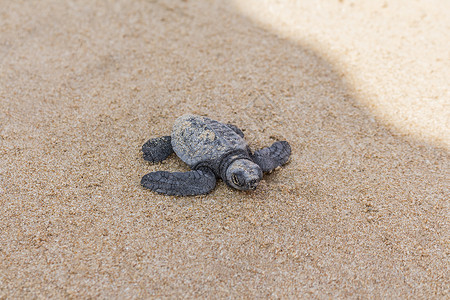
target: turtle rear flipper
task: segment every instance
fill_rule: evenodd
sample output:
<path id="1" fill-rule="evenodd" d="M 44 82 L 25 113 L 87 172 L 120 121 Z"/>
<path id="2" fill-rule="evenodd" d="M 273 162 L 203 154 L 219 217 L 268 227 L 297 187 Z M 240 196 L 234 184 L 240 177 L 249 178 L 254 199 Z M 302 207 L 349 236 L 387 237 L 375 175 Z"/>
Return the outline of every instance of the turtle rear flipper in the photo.
<path id="1" fill-rule="evenodd" d="M 185 172 L 175 172 L 159 171 L 150 173 L 144 176 L 141 181 L 141 185 L 160 194 L 181 196 L 200 195 L 209 193 L 216 185 L 216 177 L 212 170 L 203 167 L 202 169 Z"/>
<path id="2" fill-rule="evenodd" d="M 161 161 L 165 160 L 168 156 L 174 152 L 172 148 L 171 141 L 171 136 L 164 136 L 162 137 L 154 138 L 149 140 L 142 146 L 143 156 L 144 159 L 153 163 L 161 162 Z"/>
<path id="3" fill-rule="evenodd" d="M 284 141 L 278 141 L 274 143 L 273 142 L 272 146 L 261 149 L 255 152 L 251 157 L 254 162 L 261 167 L 262 172 L 269 172 L 278 167 L 281 166 L 287 162 L 291 153 L 291 148 L 288 142 Z"/>

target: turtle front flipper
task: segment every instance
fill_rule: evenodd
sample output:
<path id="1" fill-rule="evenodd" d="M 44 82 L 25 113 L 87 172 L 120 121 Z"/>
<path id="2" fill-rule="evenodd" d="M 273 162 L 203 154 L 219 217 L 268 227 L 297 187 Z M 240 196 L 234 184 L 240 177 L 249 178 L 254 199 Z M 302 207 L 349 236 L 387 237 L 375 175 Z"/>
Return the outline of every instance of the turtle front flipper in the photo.
<path id="1" fill-rule="evenodd" d="M 255 152 L 251 157 L 254 162 L 261 167 L 262 172 L 269 172 L 278 167 L 281 166 L 287 162 L 291 153 L 291 148 L 288 142 L 284 141 L 278 141 L 274 143 L 273 142 L 272 146 L 261 149 Z"/>
<path id="2" fill-rule="evenodd" d="M 164 136 L 162 137 L 154 138 L 149 140 L 142 146 L 143 156 L 144 159 L 153 163 L 161 162 L 161 161 L 165 160 L 168 156 L 174 152 L 172 148 L 171 141 L 171 136 Z"/>
<path id="3" fill-rule="evenodd" d="M 141 181 L 141 185 L 158 193 L 167 195 L 184 196 L 200 195 L 209 193 L 216 186 L 216 177 L 212 170 L 205 168 L 200 168 L 202 169 L 185 172 L 175 172 L 159 171 L 150 173 L 144 176 Z"/>

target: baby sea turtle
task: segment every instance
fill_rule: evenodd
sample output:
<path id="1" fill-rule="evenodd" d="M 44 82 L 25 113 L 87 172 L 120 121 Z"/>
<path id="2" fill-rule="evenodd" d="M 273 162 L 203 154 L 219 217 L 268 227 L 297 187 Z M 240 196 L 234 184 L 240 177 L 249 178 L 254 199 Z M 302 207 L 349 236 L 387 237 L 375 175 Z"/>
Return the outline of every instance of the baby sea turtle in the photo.
<path id="1" fill-rule="evenodd" d="M 270 146 L 252 153 L 245 140 L 243 132 L 235 126 L 230 124 L 224 124 L 206 117 L 188 114 L 180 117 L 175 121 L 171 135 L 151 139 L 144 144 L 142 148 L 144 159 L 153 163 L 161 162 L 174 152 L 182 160 L 189 165 L 192 171 L 184 172 L 172 172 L 162 171 L 152 172 L 142 177 L 141 184 L 145 187 L 161 194 L 182 196 L 207 194 L 216 186 L 216 178 L 220 178 L 228 185 L 239 190 L 254 190 L 262 178 L 263 172 L 269 172 L 287 162 L 291 152 L 290 144 L 285 141 L 277 141 Z"/>

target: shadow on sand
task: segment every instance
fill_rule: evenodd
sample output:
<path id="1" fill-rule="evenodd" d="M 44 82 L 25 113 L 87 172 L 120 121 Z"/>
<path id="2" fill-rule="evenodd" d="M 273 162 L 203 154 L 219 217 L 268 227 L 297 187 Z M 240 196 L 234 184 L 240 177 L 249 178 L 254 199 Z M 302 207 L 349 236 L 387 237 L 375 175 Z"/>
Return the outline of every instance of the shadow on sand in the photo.
<path id="1" fill-rule="evenodd" d="M 120 3 L 115 8 L 107 5 L 52 3 L 49 7 L 63 14 L 50 23 L 47 10 L 33 11 L 32 30 L 11 43 L 8 60 L 36 51 L 48 60 L 26 61 L 22 73 L 10 67 L 7 87 L 20 77 L 36 94 L 30 95 L 5 89 L 3 98 L 15 101 L 0 104 L 15 136 L 4 137 L 6 159 L 3 166 L 9 176 L 4 194 L 11 205 L 1 213 L 11 238 L 0 252 L 2 270 L 8 287 L 15 289 L 29 275 L 30 290 L 50 295 L 65 295 L 69 289 L 77 295 L 130 297 L 164 295 L 220 297 L 246 295 L 254 297 L 295 297 L 299 295 L 354 297 L 430 297 L 445 293 L 446 249 L 445 242 L 448 154 L 432 146 L 406 138 L 388 130 L 360 106 L 333 66 L 307 46 L 282 39 L 262 29 L 221 1 L 136 1 L 135 5 Z M 222 184 L 209 196 L 191 198 L 175 198 L 156 195 L 139 187 L 140 176 L 158 169 L 176 170 L 185 168 L 174 156 L 161 165 L 150 166 L 140 158 L 139 147 L 148 138 L 168 133 L 174 119 L 187 111 L 234 123 L 243 129 L 253 148 L 265 146 L 278 139 L 286 139 L 292 144 L 293 154 L 289 164 L 268 176 L 253 194 L 232 191 Z M 22 256 L 15 268 L 5 262 L 5 256 Z M 11 228 L 23 228 L 25 219 L 35 225 L 27 230 L 15 231 Z M 39 171 L 25 181 L 30 169 Z M 70 33 L 57 39 L 58 30 Z M 17 252 L 18 247 L 28 247 L 27 253 Z M 65 63 L 74 67 L 69 71 L 63 67 Z M 43 229 L 52 233 L 42 238 Z M 24 146 L 27 139 L 36 146 Z M 37 268 L 41 275 L 32 277 Z M 50 59 L 52 52 L 60 59 Z"/>

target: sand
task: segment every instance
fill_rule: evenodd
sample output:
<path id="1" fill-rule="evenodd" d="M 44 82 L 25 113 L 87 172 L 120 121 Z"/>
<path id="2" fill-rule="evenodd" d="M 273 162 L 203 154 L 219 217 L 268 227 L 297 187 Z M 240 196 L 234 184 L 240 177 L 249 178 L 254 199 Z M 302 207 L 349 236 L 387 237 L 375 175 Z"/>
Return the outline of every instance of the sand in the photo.
<path id="1" fill-rule="evenodd" d="M 277 16 L 278 10 L 249 1 L 42 1 L 0 1 L 0 298 L 277 298 L 400 298 L 421 299 L 444 298 L 449 294 L 449 182 L 450 176 L 448 90 L 450 25 L 442 13 L 448 1 L 434 1 L 442 10 L 419 0 L 407 8 L 406 16 L 427 16 L 420 19 L 398 17 L 399 11 L 388 2 L 373 8 L 369 2 L 337 1 L 329 6 L 323 1 L 305 1 L 305 9 L 289 8 L 289 2 L 279 1 L 294 17 Z M 143 160 L 140 148 L 147 139 L 169 133 L 174 119 L 187 112 L 204 115 L 242 127 L 252 148 L 266 147 L 276 140 L 288 140 L 294 150 L 288 165 L 268 175 L 255 192 L 235 192 L 221 182 L 210 195 L 183 198 L 158 195 L 139 186 L 141 176 L 155 170 L 188 170 L 174 155 L 161 164 L 151 165 Z M 426 41 L 431 35 L 433 43 L 415 43 L 412 51 L 398 40 Z M 433 75 L 421 74 L 429 61 Z M 358 27 L 345 38 L 342 29 Z"/>

